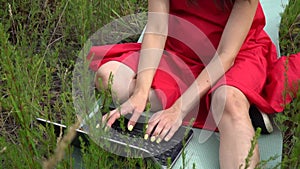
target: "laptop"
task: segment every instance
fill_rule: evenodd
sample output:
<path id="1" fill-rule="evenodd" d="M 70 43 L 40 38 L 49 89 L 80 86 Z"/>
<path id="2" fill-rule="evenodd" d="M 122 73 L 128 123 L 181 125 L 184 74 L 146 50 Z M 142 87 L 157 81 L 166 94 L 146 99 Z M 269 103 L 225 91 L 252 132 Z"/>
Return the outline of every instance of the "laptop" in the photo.
<path id="1" fill-rule="evenodd" d="M 147 123 L 147 117 L 141 116 L 132 131 L 128 131 L 127 127 L 125 127 L 131 116 L 125 116 L 119 119 L 114 123 L 110 129 L 102 130 L 95 126 L 100 122 L 95 118 L 97 113 L 101 112 L 101 106 L 97 105 L 94 109 L 82 122 L 80 128 L 76 130 L 77 134 L 71 144 L 79 148 L 81 143 L 80 138 L 81 136 L 82 141 L 86 143 L 85 145 L 89 145 L 89 141 L 93 140 L 92 141 L 100 146 L 100 147 L 117 155 L 125 157 L 141 158 L 151 160 L 155 163 L 159 165 L 163 169 L 172 168 L 184 150 L 186 145 L 188 144 L 193 136 L 193 130 L 190 128 L 185 126 L 181 126 L 171 139 L 167 142 L 163 140 L 160 143 L 152 142 L 148 139 L 149 140 L 144 140 L 144 136 L 146 128 L 145 127 Z M 38 122 L 44 125 L 53 125 L 55 134 L 59 136 L 61 132 L 68 128 L 65 125 L 40 118 L 36 118 Z"/>

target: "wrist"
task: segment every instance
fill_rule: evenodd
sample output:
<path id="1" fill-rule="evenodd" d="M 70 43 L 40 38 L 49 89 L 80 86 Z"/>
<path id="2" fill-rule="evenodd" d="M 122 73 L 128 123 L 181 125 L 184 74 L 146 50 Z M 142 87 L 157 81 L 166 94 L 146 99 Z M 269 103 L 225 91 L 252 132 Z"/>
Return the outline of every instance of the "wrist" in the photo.
<path id="1" fill-rule="evenodd" d="M 174 109 L 172 111 L 177 114 L 177 117 L 178 115 L 181 119 L 185 119 L 184 118 L 186 114 L 183 110 L 183 106 L 181 102 L 177 100 L 171 107 L 171 109 Z"/>
<path id="2" fill-rule="evenodd" d="M 150 92 L 150 90 L 139 88 L 135 88 L 135 89 L 132 95 L 139 98 L 141 100 L 148 100 L 149 90 Z"/>

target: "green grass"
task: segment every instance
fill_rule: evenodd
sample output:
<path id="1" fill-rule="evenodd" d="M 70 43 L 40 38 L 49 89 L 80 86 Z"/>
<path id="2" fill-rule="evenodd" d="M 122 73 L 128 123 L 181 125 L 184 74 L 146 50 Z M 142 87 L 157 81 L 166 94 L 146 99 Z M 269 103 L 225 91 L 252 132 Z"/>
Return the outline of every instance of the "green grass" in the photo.
<path id="1" fill-rule="evenodd" d="M 284 112 L 278 115 L 275 119 L 280 128 L 283 133 L 284 137 L 283 157 L 282 168 L 295 168 L 295 169 L 300 167 L 300 127 L 299 123 L 300 119 L 300 89 L 294 99 L 294 101 L 290 104 L 286 105 Z M 288 56 L 291 54 L 300 52 L 300 0 L 290 0 L 289 4 L 285 11 L 282 15 L 282 19 L 280 27 L 280 44 L 282 55 Z"/>
<path id="2" fill-rule="evenodd" d="M 1 7 L 0 12 L 0 45 L 1 49 L 0 54 L 0 70 L 1 74 L 0 81 L 0 89 L 1 93 L 0 102 L 0 112 L 1 110 L 0 127 L 1 132 L 0 139 L 0 159 L 1 163 L 0 168 L 42 168 L 42 162 L 51 157 L 56 150 L 57 144 L 57 140 L 51 127 L 44 127 L 36 123 L 35 117 L 41 117 L 69 125 L 75 123 L 75 111 L 72 102 L 72 73 L 75 66 L 75 62 L 81 49 L 89 37 L 100 28 L 115 18 L 138 12 L 143 10 L 147 1 L 119 1 L 115 0 L 107 1 L 66 0 L 58 1 L 50 1 L 26 0 L 24 1 L 14 1 L 0 2 Z M 101 149 L 95 150 L 96 145 L 87 147 L 83 158 L 86 165 L 94 164 L 94 159 L 99 161 L 99 155 L 104 159 L 94 165 L 92 168 L 104 168 L 113 159 L 117 157 Z M 59 162 L 57 168 L 73 168 L 74 160 L 71 155 L 73 150 L 73 146 L 67 146 L 63 160 Z M 115 160 L 115 165 L 127 164 L 127 168 L 133 168 L 131 167 L 142 160 L 122 160 L 127 163 L 116 162 L 120 160 Z"/>
<path id="3" fill-rule="evenodd" d="M 300 6 L 300 2 L 296 0 L 290 0 L 288 6 L 287 6 L 285 11 L 282 15 L 282 18 L 280 28 L 280 44 L 281 50 L 283 55 L 287 56 L 294 53 L 300 52 Z"/>
<path id="4" fill-rule="evenodd" d="M 89 0 L 63 0 L 59 1 L 13 0 L 13 1 L 0 1 L 0 86 L 0 168 L 42 168 L 42 162 L 52 156 L 57 146 L 57 140 L 51 127 L 43 127 L 35 122 L 35 117 L 41 117 L 66 124 L 71 125 L 76 121 L 72 95 L 72 75 L 79 52 L 83 47 L 88 38 L 97 30 L 114 19 L 126 15 L 144 11 L 147 4 L 146 0 L 107 0 L 103 1 Z M 300 160 L 299 149 L 299 110 L 300 96 L 297 98 L 279 118 L 279 122 L 285 134 L 285 145 L 283 167 L 293 166 L 298 169 Z M 295 20 L 300 12 L 300 0 L 290 0 L 291 3 L 284 14 L 281 26 L 280 39 L 281 50 L 284 55 L 299 52 L 300 48 L 299 24 L 300 20 Z M 87 168 L 102 168 L 111 165 L 118 165 L 123 164 L 125 168 L 132 168 L 138 163 L 143 166 L 142 159 L 121 159 L 93 145 L 83 147 L 83 159 Z M 73 146 L 67 146 L 63 160 L 57 164 L 57 168 L 73 168 L 74 160 L 71 155 L 73 150 Z M 149 168 L 151 164 L 142 167 Z M 113 164 L 109 163 L 114 160 Z"/>

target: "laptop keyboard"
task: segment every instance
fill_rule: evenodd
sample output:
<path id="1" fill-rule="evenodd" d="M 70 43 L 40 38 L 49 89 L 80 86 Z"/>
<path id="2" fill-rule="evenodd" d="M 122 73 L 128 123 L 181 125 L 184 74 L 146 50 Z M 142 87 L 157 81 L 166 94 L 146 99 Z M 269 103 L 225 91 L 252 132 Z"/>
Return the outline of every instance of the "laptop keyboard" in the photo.
<path id="1" fill-rule="evenodd" d="M 151 142 L 150 139 L 144 140 L 146 120 L 145 116 L 141 116 L 139 120 L 134 127 L 132 131 L 129 131 L 126 126 L 128 122 L 129 116 L 124 117 L 117 120 L 108 131 L 101 134 L 100 138 L 92 135 L 99 131 L 96 127 L 100 119 L 96 119 L 96 114 L 100 113 L 102 106 L 96 105 L 93 110 L 83 122 L 80 127 L 77 131 L 77 135 L 81 136 L 87 142 L 87 135 L 92 136 L 92 140 L 101 144 L 103 140 L 107 140 L 110 144 L 108 146 L 116 145 L 122 147 L 121 149 L 126 149 L 127 152 L 129 147 L 131 152 L 136 152 L 134 153 L 142 155 L 138 157 L 150 158 L 162 166 L 162 168 L 172 167 L 180 156 L 183 150 L 185 145 L 190 141 L 193 135 L 193 131 L 189 128 L 182 126 L 180 127 L 171 139 L 167 142 L 163 140 L 159 143 L 155 142 Z M 44 124 L 49 123 L 53 124 L 55 127 L 55 131 L 59 132 L 61 127 L 65 128 L 67 127 L 61 124 L 55 123 L 42 119 L 38 119 L 38 121 Z M 74 139 L 72 143 L 80 145 L 79 139 Z M 88 122 L 91 125 L 87 125 Z"/>
<path id="2" fill-rule="evenodd" d="M 118 145 L 129 147 L 134 150 L 145 152 L 149 156 L 156 161 L 166 168 L 168 165 L 172 166 L 178 158 L 182 152 L 185 145 L 189 142 L 193 135 L 193 130 L 183 126 L 180 127 L 171 139 L 167 142 L 163 140 L 160 143 L 152 142 L 148 139 L 149 140 L 144 140 L 145 130 L 145 126 L 148 120 L 146 116 L 142 115 L 137 122 L 134 127 L 132 131 L 129 131 L 126 127 L 130 118 L 130 114 L 116 120 L 112 126 L 109 132 L 106 132 L 106 136 L 109 141 Z M 102 106 L 101 100 L 98 100 L 95 105 L 93 111 L 89 114 L 87 118 L 93 126 L 97 126 L 94 124 L 100 124 L 99 121 L 101 119 L 95 119 L 95 115 L 102 112 Z M 80 127 L 85 131 L 89 133 L 89 126 L 84 125 Z M 109 108 L 111 110 L 115 108 L 111 105 Z M 85 124 L 85 122 L 82 123 Z"/>
<path id="3" fill-rule="evenodd" d="M 160 143 L 152 142 L 148 139 L 149 140 L 144 140 L 145 123 L 136 123 L 136 124 L 132 131 L 128 131 L 128 129 L 117 120 L 112 126 L 113 127 L 98 139 L 100 140 L 94 140 L 92 137 L 92 140 L 101 143 L 101 141 L 106 140 L 111 144 L 108 146 L 114 145 L 121 146 L 124 150 L 124 148 L 129 147 L 131 151 L 137 153 L 136 155 L 140 154 L 142 155 L 137 157 L 149 158 L 153 160 L 163 168 L 172 167 L 180 156 L 183 150 L 185 145 L 190 141 L 193 135 L 193 130 L 186 127 L 181 126 L 171 139 L 167 142 L 163 140 Z M 77 129 L 77 133 L 75 138 L 72 142 L 72 145 L 79 147 L 81 146 L 79 135 L 85 143 L 89 144 L 88 136 L 90 136 L 89 132 L 89 128 L 86 124 L 82 125 L 80 129 Z M 64 132 L 67 127 L 65 125 L 49 121 L 41 118 L 37 118 L 38 122 L 46 126 L 47 124 L 54 125 L 54 130 L 56 135 L 59 136 L 61 131 Z M 126 118 L 123 124 L 127 124 L 128 120 Z"/>
<path id="4" fill-rule="evenodd" d="M 127 127 L 121 127 L 119 119 L 112 126 L 110 130 L 109 135 L 110 140 L 118 144 L 122 144 L 134 149 L 139 150 L 146 152 L 152 156 L 155 160 L 164 166 L 171 165 L 175 162 L 180 155 L 183 149 L 184 145 L 186 145 L 189 141 L 193 135 L 193 131 L 185 127 L 180 127 L 178 131 L 174 135 L 171 139 L 167 142 L 163 140 L 160 143 L 152 142 L 148 139 L 149 140 L 144 140 L 145 128 L 145 124 L 141 123 L 136 124 L 132 131 L 128 131 Z M 126 118 L 124 124 L 127 124 L 128 120 Z"/>

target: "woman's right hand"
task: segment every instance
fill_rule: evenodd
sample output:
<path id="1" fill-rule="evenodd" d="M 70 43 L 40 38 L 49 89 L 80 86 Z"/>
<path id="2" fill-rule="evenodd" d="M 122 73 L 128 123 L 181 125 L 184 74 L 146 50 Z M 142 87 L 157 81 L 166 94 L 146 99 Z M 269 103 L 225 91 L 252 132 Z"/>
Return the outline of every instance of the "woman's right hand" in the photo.
<path id="1" fill-rule="evenodd" d="M 142 113 L 143 113 L 147 103 L 148 98 L 148 94 L 145 94 L 141 92 L 134 92 L 132 96 L 119 107 L 113 110 L 106 114 L 102 117 L 102 122 L 106 123 L 106 126 L 111 127 L 114 122 L 119 118 L 122 116 L 120 115 L 132 114 L 132 115 L 127 125 L 128 130 L 131 131 Z"/>

